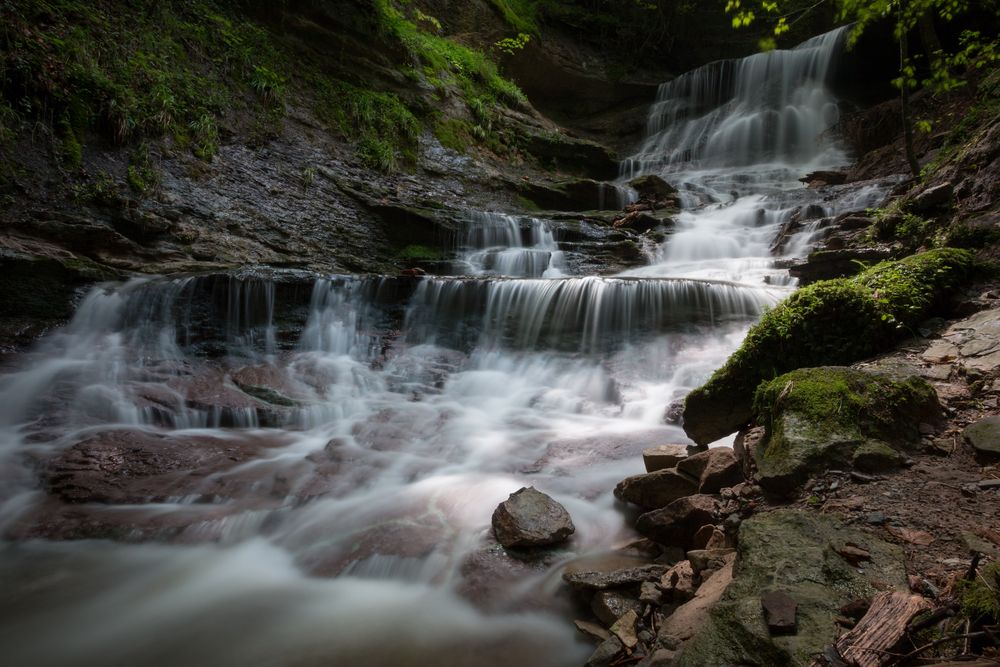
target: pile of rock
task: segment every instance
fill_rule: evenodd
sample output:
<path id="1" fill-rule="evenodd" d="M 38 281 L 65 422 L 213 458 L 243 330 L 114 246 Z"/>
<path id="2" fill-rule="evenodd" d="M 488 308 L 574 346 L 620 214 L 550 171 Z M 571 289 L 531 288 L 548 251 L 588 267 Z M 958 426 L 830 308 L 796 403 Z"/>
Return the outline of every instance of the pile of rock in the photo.
<path id="1" fill-rule="evenodd" d="M 693 636 L 732 579 L 736 533 L 743 518 L 751 514 L 759 496 L 759 489 L 745 482 L 743 467 L 731 448 L 714 448 L 690 454 L 684 445 L 665 445 L 644 451 L 647 473 L 623 479 L 615 489 L 615 497 L 647 510 L 637 518 L 636 528 L 645 538 L 601 559 L 569 564 L 562 577 L 581 598 L 587 599 L 596 620 L 577 620 L 578 629 L 600 642 L 587 664 L 591 667 L 614 664 L 623 658 L 642 659 L 641 665 L 667 665 L 672 661 L 683 642 Z"/>

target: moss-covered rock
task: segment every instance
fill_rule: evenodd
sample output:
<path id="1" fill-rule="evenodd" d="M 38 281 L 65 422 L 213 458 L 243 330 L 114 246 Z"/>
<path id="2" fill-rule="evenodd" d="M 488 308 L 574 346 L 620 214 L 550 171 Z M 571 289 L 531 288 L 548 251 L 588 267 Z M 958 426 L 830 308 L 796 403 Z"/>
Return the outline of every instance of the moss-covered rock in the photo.
<path id="1" fill-rule="evenodd" d="M 884 350 L 933 312 L 968 275 L 973 258 L 967 250 L 944 248 L 877 265 L 853 278 L 818 282 L 798 291 L 766 314 L 749 332 L 743 344 L 705 384 L 689 394 L 685 402 L 684 429 L 691 438 L 702 445 L 734 432 L 752 418 L 752 395 L 761 382 L 794 369 L 813 366 L 849 364 Z"/>
<path id="2" fill-rule="evenodd" d="M 896 448 L 907 448 L 920 443 L 918 424 L 934 420 L 941 414 L 935 390 L 922 378 L 895 379 L 845 367 L 821 367 L 795 370 L 763 384 L 756 391 L 754 406 L 758 420 L 766 426 L 767 434 L 754 453 L 758 469 L 758 481 L 766 491 L 783 495 L 795 492 L 810 474 L 831 468 L 856 466 L 871 471 L 899 464 L 902 458 Z"/>
<path id="3" fill-rule="evenodd" d="M 844 526 L 831 517 L 798 510 L 780 510 L 755 516 L 741 524 L 734 579 L 710 614 L 708 622 L 685 646 L 675 665 L 748 665 L 772 667 L 808 664 L 812 656 L 836 639 L 837 628 L 833 620 L 839 614 L 839 607 L 848 601 L 873 595 L 878 587 L 904 587 L 905 581 L 902 552 L 900 548 Z M 770 590 L 781 590 L 797 602 L 797 632 L 792 635 L 770 635 L 762 610 L 761 595 Z M 834 550 L 848 543 L 860 545 L 872 555 L 863 569 L 853 567 Z"/>

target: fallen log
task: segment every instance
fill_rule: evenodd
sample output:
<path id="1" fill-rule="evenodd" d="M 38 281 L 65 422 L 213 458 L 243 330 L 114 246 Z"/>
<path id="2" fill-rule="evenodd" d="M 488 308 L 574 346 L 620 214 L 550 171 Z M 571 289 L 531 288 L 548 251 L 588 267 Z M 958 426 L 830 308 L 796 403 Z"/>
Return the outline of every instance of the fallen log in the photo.
<path id="1" fill-rule="evenodd" d="M 835 663 L 830 657 L 836 656 L 842 664 L 858 667 L 883 667 L 892 663 L 900 657 L 894 651 L 906 635 L 909 624 L 918 614 L 931 608 L 929 604 L 922 596 L 899 592 L 884 592 L 875 596 L 869 609 L 854 628 L 837 640 L 826 658 L 813 662 L 813 667 Z"/>

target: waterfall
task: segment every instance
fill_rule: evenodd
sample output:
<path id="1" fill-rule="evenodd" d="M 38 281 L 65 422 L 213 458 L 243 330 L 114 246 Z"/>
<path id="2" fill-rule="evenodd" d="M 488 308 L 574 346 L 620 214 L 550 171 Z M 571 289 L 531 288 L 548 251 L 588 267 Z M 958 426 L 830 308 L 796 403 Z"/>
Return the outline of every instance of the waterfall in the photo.
<path id="1" fill-rule="evenodd" d="M 466 225 L 465 237 L 459 248 L 460 266 L 465 267 L 470 274 L 488 274 L 512 277 L 557 277 L 561 275 L 564 261 L 548 222 L 534 218 L 520 218 L 499 212 L 470 212 Z"/>
<path id="2" fill-rule="evenodd" d="M 809 40 L 791 50 L 777 50 L 737 60 L 718 61 L 692 71 L 661 85 L 647 124 L 647 136 L 638 152 L 623 163 L 623 172 L 629 176 L 682 169 L 755 165 L 768 162 L 809 163 L 833 148 L 825 145 L 822 134 L 839 119 L 837 101 L 827 86 L 836 53 L 842 45 L 847 28 L 841 28 Z"/>
<path id="3" fill-rule="evenodd" d="M 825 131 L 837 117 L 837 103 L 826 84 L 844 33 L 840 29 L 792 49 L 707 65 L 661 86 L 644 142 L 622 166 L 622 179 L 600 187 L 600 206 L 619 209 L 637 197 L 625 181 L 635 174 L 658 174 L 678 188 L 682 209 L 667 234 L 639 238 L 651 248 L 650 264 L 614 275 L 584 275 L 579 267 L 607 263 L 603 248 L 577 262 L 592 246 L 581 243 L 568 263 L 559 242 L 568 222 L 494 211 L 455 212 L 459 229 L 440 250 L 456 259 L 447 276 L 328 275 L 260 268 L 210 275 L 141 278 L 96 286 L 83 297 L 72 321 L 5 366 L 0 378 L 0 498 L 0 579 L 11 584 L 13 601 L 0 601 L 0 642 L 11 661 L 30 665 L 181 664 L 424 664 L 561 667 L 583 664 L 589 650 L 578 642 L 565 598 L 557 594 L 560 568 L 569 557 L 605 552 L 634 538 L 610 492 L 620 479 L 642 471 L 642 449 L 686 437 L 663 413 L 722 365 L 762 313 L 792 291 L 793 281 L 774 262 L 775 238 L 792 222 L 802 230 L 779 250 L 787 256 L 806 252 L 824 217 L 878 202 L 883 185 L 818 193 L 797 181 L 807 169 L 843 167 L 847 158 Z M 489 538 L 491 514 L 510 493 L 531 484 L 565 505 L 578 528 L 566 550 L 529 563 L 511 557 Z M 598 236 L 614 241 L 629 233 L 607 226 Z"/>

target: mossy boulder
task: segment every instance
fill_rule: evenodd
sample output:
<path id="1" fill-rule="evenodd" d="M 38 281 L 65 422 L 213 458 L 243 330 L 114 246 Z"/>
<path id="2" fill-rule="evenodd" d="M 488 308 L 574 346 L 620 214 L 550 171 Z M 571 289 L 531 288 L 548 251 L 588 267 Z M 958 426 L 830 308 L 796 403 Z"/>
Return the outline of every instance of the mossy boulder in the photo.
<path id="1" fill-rule="evenodd" d="M 800 510 L 778 510 L 753 516 L 741 525 L 733 581 L 710 613 L 708 622 L 685 645 L 675 664 L 680 667 L 708 665 L 738 665 L 774 667 L 808 664 L 813 656 L 836 639 L 837 629 L 834 620 L 843 604 L 855 599 L 869 597 L 883 587 L 905 588 L 905 574 L 902 549 L 845 526 L 833 517 Z M 782 591 L 797 603 L 797 633 L 789 635 L 770 635 L 760 599 L 767 591 Z M 862 568 L 854 567 L 835 551 L 849 543 L 863 547 L 872 557 Z"/>
<path id="2" fill-rule="evenodd" d="M 820 367 L 796 370 L 760 385 L 755 394 L 754 407 L 758 421 L 765 426 L 767 434 L 754 451 L 759 484 L 768 492 L 783 495 L 793 494 L 811 474 L 834 468 L 857 467 L 869 473 L 901 464 L 903 457 L 899 450 L 915 446 L 920 442 L 919 423 L 935 421 L 941 414 L 935 390 L 924 380 L 916 376 L 900 379 L 844 367 Z"/>
<path id="3" fill-rule="evenodd" d="M 732 433 L 752 418 L 752 395 L 761 382 L 797 368 L 825 365 L 846 365 L 885 350 L 942 305 L 971 270 L 972 256 L 967 250 L 942 248 L 890 262 L 883 262 L 852 278 L 817 282 L 798 291 L 764 315 L 759 323 L 751 328 L 742 345 L 704 385 L 690 393 L 685 401 L 684 428 L 688 435 L 698 444 L 706 444 Z"/>

